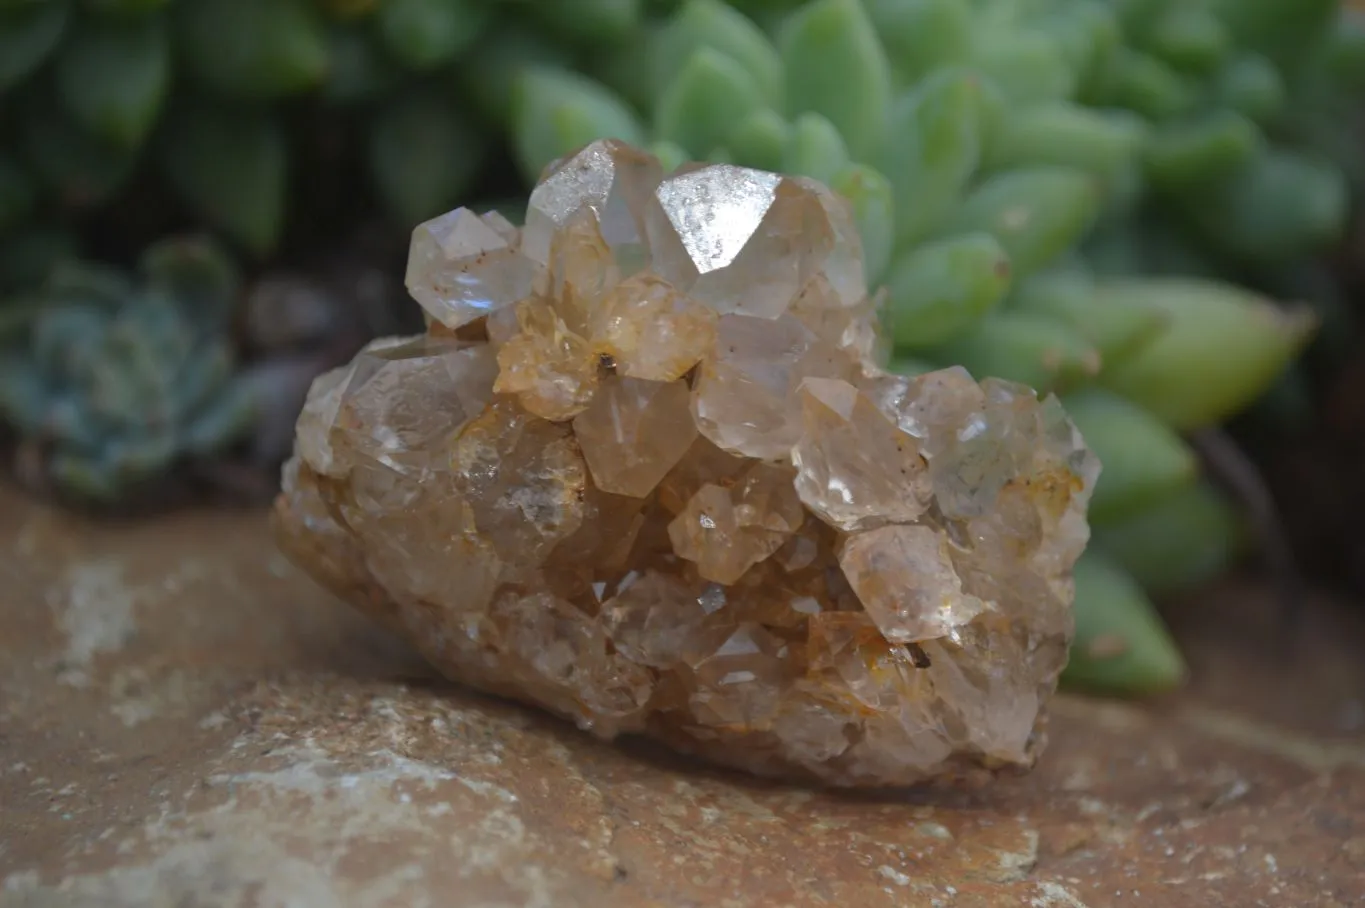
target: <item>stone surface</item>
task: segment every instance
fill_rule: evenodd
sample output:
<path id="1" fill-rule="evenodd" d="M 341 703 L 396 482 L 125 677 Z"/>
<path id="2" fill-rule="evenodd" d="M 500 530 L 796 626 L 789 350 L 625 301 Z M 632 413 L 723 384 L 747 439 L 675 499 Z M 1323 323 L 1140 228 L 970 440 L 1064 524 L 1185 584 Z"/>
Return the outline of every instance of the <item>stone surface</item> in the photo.
<path id="1" fill-rule="evenodd" d="M 375 341 L 350 368 L 319 379 L 299 422 L 297 455 L 287 466 L 276 519 L 285 551 L 317 580 L 408 639 L 449 678 L 550 708 L 603 738 L 642 732 L 683 751 L 758 773 L 854 786 L 898 785 L 938 778 L 975 782 L 1032 765 L 1045 742 L 1046 711 L 1072 635 L 1070 569 L 1089 537 L 1084 513 L 1099 467 L 1054 398 L 954 369 L 912 379 L 885 373 L 876 362 L 875 308 L 862 282 L 862 252 L 847 204 L 819 183 L 726 165 L 689 165 L 666 177 L 649 155 L 603 140 L 555 164 L 531 196 L 524 230 L 461 209 L 415 230 L 408 284 L 433 321 L 427 337 Z"/>
<path id="2" fill-rule="evenodd" d="M 1140 904 L 1176 908 L 1345 908 L 1365 902 L 1365 610 L 1310 595 L 1300 625 L 1288 635 L 1260 581 L 1248 577 L 1173 605 L 1169 612 L 1191 665 L 1192 687 L 1175 697 L 1143 705 L 1057 697 L 1049 747 L 1034 773 L 970 793 L 930 789 L 862 795 L 815 791 L 713 770 L 640 744 L 607 745 L 541 713 L 444 683 L 407 647 L 345 609 L 277 554 L 264 513 L 188 513 L 142 524 L 95 526 L 35 505 L 0 486 L 0 904 L 6 908 L 423 908 L 641 908 L 865 906 L 869 908 L 1121 908 Z M 876 668 L 846 655 L 865 628 L 850 614 L 821 620 L 830 669 L 858 676 Z M 669 596 L 666 583 L 632 585 L 636 597 Z M 819 724 L 801 724 L 818 741 Z"/>

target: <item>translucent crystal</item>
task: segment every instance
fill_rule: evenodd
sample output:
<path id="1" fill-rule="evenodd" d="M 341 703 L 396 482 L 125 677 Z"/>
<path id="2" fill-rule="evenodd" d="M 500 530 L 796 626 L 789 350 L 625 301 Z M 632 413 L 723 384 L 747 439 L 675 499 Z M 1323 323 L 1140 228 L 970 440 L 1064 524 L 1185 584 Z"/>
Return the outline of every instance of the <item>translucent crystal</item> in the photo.
<path id="1" fill-rule="evenodd" d="M 622 275 L 627 276 L 649 265 L 650 251 L 646 239 L 645 223 L 659 205 L 652 195 L 662 178 L 662 168 L 655 158 L 616 140 L 604 139 L 595 142 L 552 166 L 530 195 L 522 244 L 524 254 L 534 262 L 548 267 L 556 235 L 581 209 L 590 209 L 600 225 L 600 233 Z"/>
<path id="2" fill-rule="evenodd" d="M 791 670 L 788 644 L 758 624 L 745 624 L 738 627 L 712 652 L 694 665 L 696 686 L 691 695 L 690 702 L 698 721 L 704 725 L 724 727 L 736 731 L 746 731 L 770 727 L 777 714 L 784 684 Z"/>
<path id="3" fill-rule="evenodd" d="M 467 209 L 461 208 L 417 226 L 413 234 L 405 283 L 412 296 L 434 320 L 450 328 L 456 328 L 524 299 L 536 283 L 538 272 L 521 253 L 516 237 L 505 232 L 506 220 L 494 215 L 479 216 Z"/>
<path id="4" fill-rule="evenodd" d="M 720 448 L 750 457 L 765 459 L 785 459 L 801 434 L 801 406 L 795 391 L 804 377 L 844 377 L 852 374 L 853 362 L 846 354 L 821 342 L 795 318 L 762 319 L 729 314 L 718 320 L 718 336 L 714 356 L 702 364 L 694 390 L 693 411 L 700 431 Z"/>
<path id="5" fill-rule="evenodd" d="M 665 382 L 681 378 L 714 349 L 716 339 L 715 314 L 651 274 L 641 274 L 623 281 L 610 292 L 593 314 L 591 334 L 596 349 L 611 357 L 620 373 L 631 377 Z"/>
<path id="6" fill-rule="evenodd" d="M 575 418 L 573 428 L 586 458 L 596 486 L 606 492 L 642 498 L 649 495 L 673 466 L 681 459 L 698 433 L 689 415 L 689 390 L 684 382 L 661 383 L 629 378 L 612 378 L 602 386 L 590 407 Z"/>
<path id="7" fill-rule="evenodd" d="M 964 593 L 952 561 L 949 541 L 944 534 L 926 526 L 888 526 L 851 536 L 845 543 L 840 558 L 841 567 L 869 615 L 888 641 L 897 643 L 916 642 L 949 635 L 985 610 L 986 603 Z"/>
<path id="8" fill-rule="evenodd" d="M 516 309 L 520 331 L 498 349 L 497 360 L 500 369 L 494 387 L 498 393 L 516 395 L 528 411 L 546 419 L 557 421 L 569 419 L 587 407 L 598 384 L 598 360 L 585 339 L 571 331 L 557 312 L 548 306 L 527 301 Z"/>
<path id="9" fill-rule="evenodd" d="M 405 637 L 448 677 L 497 694 L 539 704 L 604 737 L 640 732 L 727 765 L 845 786 L 896 785 L 1031 766 L 1045 741 L 1041 721 L 1073 636 L 1071 568 L 1089 538 L 1085 512 L 1099 466 L 1055 399 L 952 368 L 913 378 L 886 373 L 876 315 L 879 299 L 863 285 L 860 245 L 847 204 L 819 183 L 723 165 L 686 166 L 664 181 L 654 158 L 616 141 L 599 141 L 551 166 L 531 197 L 523 230 L 497 215 L 457 211 L 421 226 L 414 236 L 408 281 L 430 317 L 424 337 L 377 340 L 346 366 L 316 379 L 298 421 L 295 457 L 286 465 L 275 521 L 284 551 L 326 586 Z"/>
<path id="10" fill-rule="evenodd" d="M 491 395 L 497 367 L 490 347 L 430 338 L 418 338 L 405 343 L 382 342 L 370 345 L 358 355 L 347 378 L 330 432 L 332 445 L 348 452 L 351 462 L 359 458 L 372 461 L 399 473 L 420 477 L 440 468 L 441 444 L 470 419 L 480 414 Z"/>
<path id="11" fill-rule="evenodd" d="M 851 383 L 833 379 L 806 378 L 799 389 L 803 415 L 803 434 L 790 455 L 797 469 L 796 488 L 804 504 L 840 530 L 854 531 L 885 523 L 909 523 L 923 515 L 932 498 L 933 490 L 917 440 L 901 430 Z"/>
<path id="12" fill-rule="evenodd" d="M 841 305 L 852 305 L 863 297 L 861 249 L 846 203 L 814 182 L 726 164 L 682 168 L 662 181 L 655 194 L 661 206 L 648 225 L 657 273 L 719 312 L 773 319 L 785 312 L 809 280 L 818 276 L 834 287 Z"/>
<path id="13" fill-rule="evenodd" d="M 756 462 L 729 488 L 707 483 L 694 495 L 682 512 L 669 523 L 668 531 L 676 555 L 695 563 L 701 577 L 723 584 L 735 583 L 746 570 L 774 553 L 801 525 L 804 512 L 792 486 L 790 470 Z"/>

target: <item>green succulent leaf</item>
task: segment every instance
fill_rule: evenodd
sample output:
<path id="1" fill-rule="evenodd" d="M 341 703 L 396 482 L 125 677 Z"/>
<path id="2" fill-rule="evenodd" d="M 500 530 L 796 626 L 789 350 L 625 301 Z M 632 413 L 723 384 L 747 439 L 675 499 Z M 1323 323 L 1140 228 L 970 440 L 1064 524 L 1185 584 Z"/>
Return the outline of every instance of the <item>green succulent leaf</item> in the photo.
<path id="1" fill-rule="evenodd" d="M 1283 110 L 1287 102 L 1287 89 L 1279 71 L 1270 60 L 1257 54 L 1245 53 L 1232 58 L 1214 78 L 1213 89 L 1215 96 L 1221 103 L 1261 124 L 1272 122 Z"/>
<path id="2" fill-rule="evenodd" d="M 181 434 L 180 442 L 184 451 L 189 454 L 203 456 L 211 455 L 248 436 L 255 426 L 262 404 L 256 389 L 245 381 L 230 381 L 206 405 L 198 410 Z"/>
<path id="3" fill-rule="evenodd" d="M 529 182 L 535 181 L 546 165 L 596 138 L 615 138 L 637 146 L 644 144 L 644 131 L 633 113 L 624 101 L 600 83 L 578 74 L 544 67 L 533 67 L 523 72 L 516 84 L 513 100 L 513 138 L 518 162 L 524 178 Z"/>
<path id="4" fill-rule="evenodd" d="M 1148 134 L 1147 125 L 1141 118 L 1119 112 L 1093 110 L 1068 102 L 1056 102 L 1031 107 L 1005 118 L 989 148 L 985 165 L 991 171 L 1050 165 L 1073 168 L 1087 172 L 1101 181 L 1107 195 L 1114 196 L 1124 187 L 1128 174 L 1140 166 L 1141 153 Z"/>
<path id="5" fill-rule="evenodd" d="M 456 206 L 470 188 L 485 153 L 482 132 L 458 112 L 449 101 L 432 94 L 414 93 L 386 105 L 373 122 L 369 143 L 370 168 L 381 197 L 399 223 L 410 225 L 424 221 Z"/>
<path id="6" fill-rule="evenodd" d="M 67 0 L 50 0 L 50 2 L 34 3 L 10 9 L 0 9 L 0 95 L 19 84 L 40 67 L 56 49 L 67 27 L 69 12 Z"/>
<path id="7" fill-rule="evenodd" d="M 965 334 L 1004 297 L 1010 288 L 1011 276 L 1008 255 L 995 237 L 988 233 L 972 233 L 931 242 L 903 255 L 893 263 L 887 279 L 890 300 L 885 316 L 893 342 L 899 350 L 923 350 L 936 347 Z"/>
<path id="8" fill-rule="evenodd" d="M 167 177 L 186 203 L 203 218 L 256 256 L 264 255 L 274 250 L 283 227 L 287 172 L 286 143 L 278 122 L 269 115 L 199 106 L 178 112 L 169 125 L 164 152 Z"/>
<path id="9" fill-rule="evenodd" d="M 752 112 L 728 135 L 726 143 L 734 152 L 737 161 L 744 166 L 771 171 L 784 171 L 784 154 L 791 140 L 792 126 L 773 110 L 768 108 L 761 108 Z"/>
<path id="10" fill-rule="evenodd" d="M 1032 274 L 1016 284 L 1007 301 L 1008 308 L 1057 318 L 1070 325 L 1099 352 L 1103 365 L 1107 368 L 1132 356 L 1159 337 L 1168 327 L 1169 317 L 1165 309 L 1149 301 L 1128 300 L 1103 294 L 1091 275 L 1082 269 L 1062 266 Z"/>
<path id="11" fill-rule="evenodd" d="M 1365 11 L 1352 7 L 1343 8 L 1323 51 L 1323 64 L 1331 76 L 1334 85 L 1343 92 L 1357 93 L 1365 89 Z"/>
<path id="12" fill-rule="evenodd" d="M 784 172 L 807 176 L 828 184 L 837 173 L 850 165 L 851 161 L 848 149 L 835 125 L 820 114 L 808 112 L 799 116 L 794 120 L 783 155 L 780 167 Z"/>
<path id="13" fill-rule="evenodd" d="M 748 73 L 747 80 L 764 104 L 776 111 L 783 109 L 784 74 L 782 60 L 770 39 L 753 22 L 732 6 L 718 0 L 686 0 L 662 28 L 655 40 L 641 43 L 650 57 L 647 64 L 650 75 L 647 88 L 649 99 L 658 99 L 699 48 L 709 48 L 729 58 Z"/>
<path id="14" fill-rule="evenodd" d="M 936 366 L 926 361 L 899 353 L 894 353 L 887 367 L 888 371 L 894 374 L 913 377 L 935 371 Z"/>
<path id="15" fill-rule="evenodd" d="M 978 35 L 972 61 L 973 65 L 996 85 L 1009 103 L 1020 105 L 1068 100 L 1074 97 L 1078 88 L 1078 77 L 1057 38 L 1041 30 L 1016 27 Z"/>
<path id="16" fill-rule="evenodd" d="M 891 70 L 883 48 L 860 0 L 810 0 L 784 24 L 779 43 L 786 76 L 785 93 L 790 113 L 810 111 L 821 114 L 837 127 L 855 159 L 866 159 L 879 149 L 891 98 Z"/>
<path id="17" fill-rule="evenodd" d="M 481 0 L 387 0 L 378 7 L 374 21 L 382 42 L 393 58 L 413 70 L 428 71 L 444 65 L 461 55 L 482 33 L 492 11 Z"/>
<path id="18" fill-rule="evenodd" d="M 320 85 L 326 78 L 329 66 L 326 25 L 307 0 L 195 0 L 175 4 L 177 47 L 185 64 L 203 83 L 224 97 L 263 100 L 293 95 Z"/>
<path id="19" fill-rule="evenodd" d="M 1317 318 L 1307 307 L 1283 308 L 1244 289 L 1220 283 L 1182 278 L 1136 278 L 1101 282 L 1101 293 L 1125 304 L 1159 306 L 1168 312 L 1169 328 L 1127 361 L 1110 365 L 1101 377 L 1102 384 L 1129 398 L 1179 431 L 1186 431 L 1221 423 L 1247 407 L 1270 387 L 1311 338 L 1317 327 Z"/>
<path id="20" fill-rule="evenodd" d="M 1065 0 L 1052 6 L 1032 25 L 1051 38 L 1068 64 L 1078 83 L 1076 97 L 1087 97 L 1093 92 L 1098 78 L 1123 42 L 1122 28 L 1112 5 L 1104 0 Z"/>
<path id="21" fill-rule="evenodd" d="M 1124 518 L 1180 488 L 1191 485 L 1197 477 L 1198 463 L 1195 453 L 1172 429 L 1137 405 L 1114 393 L 1100 388 L 1087 388 L 1064 396 L 1061 401 L 1090 448 L 1097 456 L 1103 467 L 1090 504 L 1089 517 L 1093 525 Z"/>
<path id="22" fill-rule="evenodd" d="M 1217 109 L 1195 119 L 1168 124 L 1157 131 L 1146 150 L 1145 169 L 1149 180 L 1161 190 L 1180 193 L 1196 190 L 1244 167 L 1263 150 L 1264 140 L 1259 128 L 1247 117 L 1230 109 Z"/>
<path id="23" fill-rule="evenodd" d="M 654 113 L 655 133 L 659 138 L 674 142 L 698 157 L 724 141 L 742 123 L 755 112 L 763 108 L 763 98 L 748 71 L 730 58 L 704 45 L 697 49 L 663 91 Z"/>
<path id="24" fill-rule="evenodd" d="M 1350 206 L 1350 188 L 1345 174 L 1327 161 L 1288 149 L 1271 147 L 1263 149 L 1241 168 L 1196 192 L 1188 192 L 1178 197 L 1187 218 L 1210 244 L 1230 255 L 1260 265 L 1287 262 L 1324 249 L 1340 239 L 1346 227 Z"/>
<path id="25" fill-rule="evenodd" d="M 1244 521 L 1223 495 L 1209 484 L 1201 482 L 1191 487 L 1178 490 L 1123 520 L 1096 527 L 1092 536 L 1092 549 L 1114 560 L 1136 579 L 1151 595 L 1162 596 L 1194 588 L 1211 581 L 1226 571 L 1244 549 L 1248 536 Z"/>
<path id="26" fill-rule="evenodd" d="M 579 44 L 594 48 L 619 45 L 629 40 L 637 33 L 642 17 L 642 0 L 572 0 L 572 2 L 536 2 L 529 5 L 528 13 L 536 17 L 545 33 L 560 36 L 572 43 Z"/>
<path id="27" fill-rule="evenodd" d="M 1298 58 L 1330 29 L 1340 6 L 1339 0 L 1212 0 L 1213 9 L 1241 44 L 1267 53 L 1274 58 L 1285 59 Z"/>
<path id="28" fill-rule="evenodd" d="M 892 253 L 895 229 L 892 190 L 887 178 L 867 165 L 851 164 L 833 176 L 829 186 L 851 203 L 861 239 L 865 276 L 870 286 L 876 285 L 889 264 Z"/>
<path id="29" fill-rule="evenodd" d="M 1199 104 L 1199 94 L 1191 82 L 1159 59 L 1122 47 L 1114 56 L 1102 77 L 1101 101 L 1131 110 L 1155 122 L 1161 122 L 1193 112 Z"/>
<path id="30" fill-rule="evenodd" d="M 1183 659 L 1162 620 L 1140 585 L 1118 564 L 1096 552 L 1087 551 L 1074 566 L 1076 631 L 1062 682 L 1068 686 L 1102 693 L 1125 695 L 1149 695 L 1173 690 L 1183 682 L 1187 672 Z"/>
<path id="31" fill-rule="evenodd" d="M 940 67 L 966 63 L 971 57 L 973 20 L 970 0 L 865 0 L 868 14 L 885 48 L 898 85 L 911 85 Z"/>
<path id="32" fill-rule="evenodd" d="M 666 175 L 676 170 L 691 159 L 686 150 L 673 143 L 665 141 L 656 141 L 649 146 L 649 150 L 661 163 L 662 172 Z"/>
<path id="33" fill-rule="evenodd" d="M 132 150 L 140 146 L 155 124 L 170 84 L 170 50 L 166 24 L 159 15 L 125 20 L 85 17 L 61 50 L 57 58 L 56 79 L 61 98 L 81 126 L 110 143 Z"/>
<path id="34" fill-rule="evenodd" d="M 972 192 L 949 223 L 952 233 L 984 231 L 994 234 L 1008 254 L 1016 277 L 1022 277 L 1045 266 L 1076 244 L 1092 227 L 1100 211 L 1102 195 L 1094 178 L 1077 169 L 1057 167 L 1031 167 L 1002 172 L 989 178 Z"/>
<path id="35" fill-rule="evenodd" d="M 333 24 L 328 31 L 328 57 L 330 62 L 327 79 L 320 89 L 321 97 L 331 104 L 348 105 L 373 101 L 397 85 L 403 75 L 398 67 L 387 58 L 368 31 L 341 24 Z"/>
<path id="36" fill-rule="evenodd" d="M 1144 37 L 1143 45 L 1148 52 L 1180 71 L 1200 75 L 1208 73 L 1218 68 L 1227 58 L 1234 46 L 1232 37 L 1221 19 L 1207 7 L 1194 3 L 1180 3 L 1170 7 L 1150 25 Z"/>
<path id="37" fill-rule="evenodd" d="M 957 208 L 978 166 L 982 150 L 990 87 L 972 71 L 954 69 L 943 71 L 897 101 L 890 110 L 886 139 L 878 158 L 879 168 L 890 180 L 894 189 L 898 244 L 902 249 L 920 240 L 942 225 L 952 211 Z"/>
<path id="38" fill-rule="evenodd" d="M 507 22 L 502 24 L 476 43 L 456 65 L 453 89 L 468 99 L 482 117 L 508 131 L 512 126 L 516 84 L 524 72 L 536 68 L 551 72 L 566 72 L 572 69 L 573 61 L 570 49 L 518 23 Z"/>
<path id="39" fill-rule="evenodd" d="M 947 365 L 963 365 L 977 378 L 995 377 L 1028 385 L 1042 393 L 1085 384 L 1098 373 L 1101 361 L 1098 351 L 1078 332 L 1064 321 L 1033 313 L 998 310 L 989 313 L 956 339 L 926 354 L 935 362 Z"/>

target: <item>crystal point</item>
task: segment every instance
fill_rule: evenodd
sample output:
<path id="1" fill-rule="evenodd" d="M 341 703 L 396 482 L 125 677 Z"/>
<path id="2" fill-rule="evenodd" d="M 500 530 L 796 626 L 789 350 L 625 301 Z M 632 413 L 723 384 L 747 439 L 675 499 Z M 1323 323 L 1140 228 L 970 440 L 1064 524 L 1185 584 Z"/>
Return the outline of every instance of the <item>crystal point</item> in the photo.
<path id="1" fill-rule="evenodd" d="M 516 303 L 528 294 L 537 281 L 538 272 L 522 254 L 517 241 L 502 230 L 506 221 L 499 216 L 486 215 L 482 218 L 468 209 L 461 208 L 420 225 L 414 230 L 405 281 L 410 294 L 436 322 L 454 329 Z"/>
<path id="2" fill-rule="evenodd" d="M 1071 570 L 1089 538 L 1085 512 L 1099 465 L 1055 399 L 952 368 L 912 378 L 884 372 L 876 300 L 863 286 L 861 246 L 847 203 L 817 182 L 725 165 L 687 165 L 666 178 L 651 155 L 606 139 L 552 164 L 531 196 L 523 229 L 496 215 L 457 210 L 416 228 L 407 284 L 430 318 L 426 336 L 374 341 L 349 364 L 317 378 L 297 422 L 295 457 L 286 465 L 276 524 L 284 551 L 323 584 L 407 638 L 445 675 L 484 690 L 538 704 L 603 737 L 642 732 L 703 757 L 756 772 L 858 787 L 983 776 L 1032 764 L 1045 740 L 1041 723 L 1072 637 Z"/>

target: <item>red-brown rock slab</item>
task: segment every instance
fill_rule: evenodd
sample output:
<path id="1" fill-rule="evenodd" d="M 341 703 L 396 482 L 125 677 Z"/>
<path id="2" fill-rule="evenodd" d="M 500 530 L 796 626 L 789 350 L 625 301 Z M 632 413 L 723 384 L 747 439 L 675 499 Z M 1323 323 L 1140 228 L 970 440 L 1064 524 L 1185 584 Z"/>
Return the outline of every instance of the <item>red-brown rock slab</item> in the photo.
<path id="1" fill-rule="evenodd" d="M 1172 621 L 1192 663 L 1192 686 L 1179 696 L 1143 705 L 1062 696 L 1055 705 L 1050 745 L 1034 773 L 969 793 L 930 789 L 856 796 L 763 782 L 697 765 L 647 744 L 603 745 L 564 722 L 442 682 L 403 646 L 334 601 L 276 553 L 262 512 L 200 512 L 129 525 L 91 524 L 0 490 L 0 906 L 434 906 L 586 906 L 857 906 L 1087 908 L 1110 906 L 1350 906 L 1365 903 L 1365 611 L 1314 596 L 1293 633 L 1274 621 L 1274 605 L 1255 578 L 1235 581 L 1172 607 Z"/>

